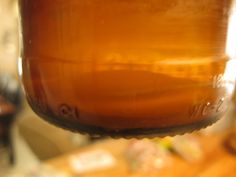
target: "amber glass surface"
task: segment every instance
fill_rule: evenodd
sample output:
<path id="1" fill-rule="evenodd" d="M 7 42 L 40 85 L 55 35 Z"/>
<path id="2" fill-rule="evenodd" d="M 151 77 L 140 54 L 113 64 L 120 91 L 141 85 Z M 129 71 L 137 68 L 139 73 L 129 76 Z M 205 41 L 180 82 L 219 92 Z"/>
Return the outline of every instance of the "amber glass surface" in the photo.
<path id="1" fill-rule="evenodd" d="M 167 135 L 186 132 L 206 126 L 217 120 L 226 110 L 234 88 L 234 80 L 232 76 L 232 69 L 235 65 L 235 60 L 226 53 L 228 31 L 232 7 L 236 4 L 231 0 L 109 0 L 20 0 L 21 22 L 23 39 L 22 60 L 23 71 L 22 76 L 27 98 L 33 109 L 43 118 L 57 125 L 74 131 L 85 132 L 95 135 L 130 136 Z"/>

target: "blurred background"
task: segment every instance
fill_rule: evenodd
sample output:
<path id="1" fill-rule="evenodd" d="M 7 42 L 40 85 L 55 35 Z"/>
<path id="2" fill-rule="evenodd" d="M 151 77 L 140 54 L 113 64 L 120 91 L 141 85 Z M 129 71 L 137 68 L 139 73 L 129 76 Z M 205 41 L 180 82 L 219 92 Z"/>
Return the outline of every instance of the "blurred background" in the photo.
<path id="1" fill-rule="evenodd" d="M 40 161 L 65 153 L 81 146 L 83 146 L 89 142 L 89 138 L 86 136 L 72 133 L 55 127 L 39 119 L 31 110 L 28 106 L 22 94 L 22 90 L 18 76 L 17 69 L 17 62 L 19 54 L 18 25 L 18 13 L 17 0 L 0 0 L 0 177 L 4 174 L 8 175 L 11 171 L 28 169 Z"/>
<path id="2" fill-rule="evenodd" d="M 236 147 L 235 122 L 236 118 L 235 103 L 236 98 L 229 106 L 229 110 L 219 122 L 208 128 L 191 134 L 181 136 L 138 140 L 114 140 L 107 138 L 92 138 L 85 135 L 78 134 L 63 130 L 45 122 L 32 112 L 25 100 L 18 76 L 17 71 L 17 62 L 19 54 L 18 23 L 17 0 L 0 0 L 0 177 L 25 177 L 82 176 L 80 175 L 89 176 L 141 176 L 147 173 L 162 176 L 183 176 L 188 168 L 189 176 L 220 176 L 235 176 L 236 162 Z"/>

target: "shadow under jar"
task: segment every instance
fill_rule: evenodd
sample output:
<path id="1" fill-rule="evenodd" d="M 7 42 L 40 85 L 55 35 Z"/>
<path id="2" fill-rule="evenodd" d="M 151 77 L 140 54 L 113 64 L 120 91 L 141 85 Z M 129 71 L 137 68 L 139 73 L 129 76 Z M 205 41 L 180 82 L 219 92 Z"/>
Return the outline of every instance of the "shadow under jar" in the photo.
<path id="1" fill-rule="evenodd" d="M 19 0 L 20 5 L 22 44 L 22 77 L 27 99 L 33 110 L 46 120 L 56 125 L 70 130 L 93 135 L 107 135 L 115 137 L 143 137 L 173 135 L 188 132 L 205 127 L 216 121 L 226 111 L 234 90 L 236 61 L 235 62 L 236 34 L 236 16 L 235 9 L 236 4 L 235 0 L 206 0 L 202 1 L 190 0 L 63 0 Z"/>

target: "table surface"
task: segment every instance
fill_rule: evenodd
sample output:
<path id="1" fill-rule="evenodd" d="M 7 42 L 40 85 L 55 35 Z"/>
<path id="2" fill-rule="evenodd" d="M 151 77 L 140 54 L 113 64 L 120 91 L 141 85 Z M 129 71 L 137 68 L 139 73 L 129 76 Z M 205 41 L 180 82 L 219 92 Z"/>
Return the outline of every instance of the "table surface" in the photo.
<path id="1" fill-rule="evenodd" d="M 45 164 L 51 166 L 55 169 L 70 174 L 71 176 L 90 177 L 148 177 L 187 177 L 236 177 L 236 155 L 229 153 L 225 148 L 223 144 L 224 138 L 230 132 L 228 132 L 223 135 L 219 134 L 209 135 L 199 135 L 197 136 L 202 146 L 204 157 L 202 160 L 195 162 L 191 163 L 174 154 L 172 156 L 172 165 L 161 170 L 157 172 L 149 173 L 140 173 L 131 171 L 124 154 L 125 149 L 127 146 L 128 141 L 123 139 L 113 140 L 112 139 L 104 140 L 98 142 L 80 149 L 74 152 L 57 157 L 49 160 L 45 162 Z M 70 165 L 69 160 L 71 156 L 77 154 L 96 149 L 101 149 L 106 150 L 112 154 L 116 158 L 116 163 L 114 167 L 108 168 L 105 170 L 99 170 L 85 173 L 81 174 L 77 174 L 73 170 Z"/>

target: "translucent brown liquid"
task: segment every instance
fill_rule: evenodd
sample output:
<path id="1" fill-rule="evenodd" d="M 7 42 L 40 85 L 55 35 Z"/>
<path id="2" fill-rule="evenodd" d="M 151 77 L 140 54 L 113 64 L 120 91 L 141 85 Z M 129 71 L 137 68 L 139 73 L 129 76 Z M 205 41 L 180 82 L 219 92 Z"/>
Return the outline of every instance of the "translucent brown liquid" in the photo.
<path id="1" fill-rule="evenodd" d="M 229 79 L 225 76 L 232 59 L 226 57 L 225 52 L 229 9 L 231 4 L 231 0 L 208 0 L 204 1 L 186 0 L 174 0 L 170 1 L 154 0 L 147 1 L 141 0 L 130 1 L 112 0 L 59 0 L 55 1 L 37 0 L 20 0 L 21 9 L 23 36 L 23 80 L 28 100 L 35 111 L 46 119 L 60 126 L 76 131 L 88 132 L 93 134 L 132 135 L 178 132 L 191 130 L 205 126 L 215 121 L 226 110 L 226 106 L 232 93 L 228 89 L 235 83 Z"/>

